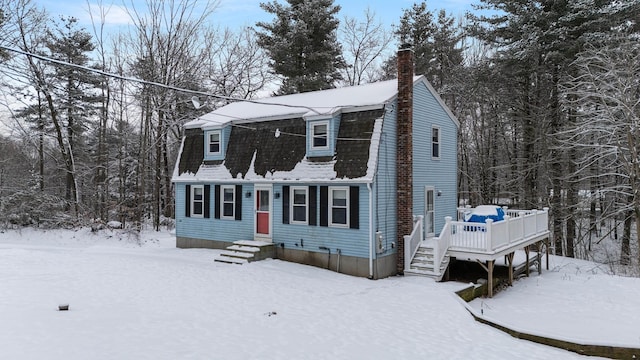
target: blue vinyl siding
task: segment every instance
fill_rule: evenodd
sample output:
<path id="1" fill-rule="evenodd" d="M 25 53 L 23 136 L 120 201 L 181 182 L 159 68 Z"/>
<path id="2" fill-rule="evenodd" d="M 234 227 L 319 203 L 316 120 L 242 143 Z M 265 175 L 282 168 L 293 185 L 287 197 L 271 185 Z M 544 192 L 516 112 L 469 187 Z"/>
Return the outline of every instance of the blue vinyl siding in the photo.
<path id="1" fill-rule="evenodd" d="M 282 184 L 273 184 L 273 194 L 279 193 L 279 198 L 273 198 L 273 243 L 284 244 L 285 248 L 296 249 L 314 252 L 327 252 L 319 247 L 328 247 L 334 255 L 340 249 L 342 255 L 369 258 L 369 233 L 368 229 L 369 219 L 369 194 L 366 185 L 350 185 L 359 187 L 359 229 L 342 228 L 316 225 L 283 224 L 282 213 L 283 209 Z M 253 184 L 242 183 L 242 192 L 238 198 L 242 201 L 242 221 L 214 218 L 214 188 L 215 184 L 211 184 L 210 214 L 211 218 L 197 218 L 185 217 L 185 183 L 176 183 L 176 236 L 231 242 L 241 240 L 250 240 L 254 238 Z M 319 186 L 338 186 L 335 184 L 295 184 L 295 186 L 316 186 L 319 194 Z M 244 194 L 249 190 L 252 194 L 252 198 L 246 198 Z M 317 212 L 319 218 L 320 208 L 318 195 Z"/>
<path id="2" fill-rule="evenodd" d="M 176 235 L 182 237 L 232 242 L 239 240 L 253 240 L 254 236 L 253 219 L 254 214 L 253 203 L 253 184 L 242 183 L 242 193 L 237 195 L 237 200 L 242 201 L 242 220 L 220 219 L 214 219 L 214 188 L 215 184 L 203 184 L 206 185 L 211 185 L 210 199 L 209 203 L 210 207 L 210 218 L 201 218 L 185 217 L 185 208 L 186 204 L 185 193 L 186 184 L 182 183 L 177 183 L 175 188 L 176 194 Z M 252 192 L 252 197 L 246 198 L 244 194 L 248 191 Z M 195 183 L 191 185 L 199 185 L 203 183 Z"/>
<path id="3" fill-rule="evenodd" d="M 282 195 L 279 199 L 274 199 L 273 208 L 274 213 L 273 238 L 274 243 L 284 244 L 285 248 L 314 252 L 327 253 L 319 247 L 325 247 L 331 249 L 331 253 L 335 254 L 337 249 L 341 250 L 342 255 L 369 258 L 369 233 L 368 228 L 369 220 L 368 213 L 369 205 L 368 201 L 369 197 L 366 185 L 358 185 L 359 189 L 359 229 L 340 228 L 328 226 L 328 227 L 318 225 L 284 224 L 282 219 L 283 203 Z M 318 196 L 317 212 L 319 218 L 320 210 L 320 204 L 319 190 L 320 186 L 357 186 L 353 184 L 310 184 L 295 184 L 295 186 L 317 186 Z M 283 189 L 281 184 L 274 184 L 273 192 L 282 194 Z"/>
<path id="4" fill-rule="evenodd" d="M 376 231 L 382 232 L 385 252 L 374 256 L 383 256 L 396 251 L 397 247 L 392 247 L 392 243 L 397 242 L 397 218 L 396 203 L 397 199 L 396 186 L 396 144 L 397 140 L 396 131 L 396 117 L 397 101 L 386 107 L 378 156 L 377 172 L 374 181 L 373 188 L 376 198 L 373 205 L 374 217 L 374 236 Z"/>
<path id="5" fill-rule="evenodd" d="M 457 127 L 424 83 L 418 82 L 414 87 L 413 134 L 413 179 L 414 183 L 413 192 L 414 215 L 424 215 L 425 207 L 425 186 L 435 186 L 435 228 L 437 237 L 445 223 L 444 216 L 452 216 L 455 220 L 457 199 Z M 431 139 L 432 129 L 434 125 L 440 128 L 440 159 L 432 159 L 432 143 Z M 441 192 L 441 196 L 437 196 L 437 192 Z"/>

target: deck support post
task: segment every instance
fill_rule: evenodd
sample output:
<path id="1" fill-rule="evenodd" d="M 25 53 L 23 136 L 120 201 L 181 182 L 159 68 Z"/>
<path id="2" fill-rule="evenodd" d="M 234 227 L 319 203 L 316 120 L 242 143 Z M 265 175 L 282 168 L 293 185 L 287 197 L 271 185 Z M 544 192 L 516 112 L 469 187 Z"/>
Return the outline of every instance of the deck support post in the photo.
<path id="1" fill-rule="evenodd" d="M 530 270 L 529 251 L 530 251 L 529 246 L 525 246 L 524 251 L 525 249 L 526 259 L 526 269 L 525 267 L 526 276 L 529 277 L 530 275 Z"/>
<path id="2" fill-rule="evenodd" d="M 505 256 L 507 260 L 508 264 L 509 282 L 509 286 L 513 286 L 513 279 L 514 281 L 513 274 L 513 261 L 515 253 L 513 252 L 511 253 L 510 253 Z"/>
<path id="3" fill-rule="evenodd" d="M 546 246 L 546 270 L 549 270 L 549 251 L 550 251 L 549 247 L 550 243 L 549 244 L 549 239 L 548 236 L 545 240 Z"/>
<path id="4" fill-rule="evenodd" d="M 488 278 L 487 287 L 488 285 L 487 294 L 488 298 L 492 298 L 493 294 L 493 272 L 494 268 L 495 260 L 487 260 L 485 265 L 480 260 L 476 260 L 479 265 L 488 273 Z"/>
<path id="5" fill-rule="evenodd" d="M 537 250 L 537 263 L 538 275 L 541 275 L 542 271 L 542 251 L 543 243 L 542 241 L 538 241 L 536 244 Z"/>
<path id="6" fill-rule="evenodd" d="M 495 261 L 496 260 L 488 260 L 487 262 L 488 276 L 488 297 L 491 298 L 493 297 L 493 272 Z"/>

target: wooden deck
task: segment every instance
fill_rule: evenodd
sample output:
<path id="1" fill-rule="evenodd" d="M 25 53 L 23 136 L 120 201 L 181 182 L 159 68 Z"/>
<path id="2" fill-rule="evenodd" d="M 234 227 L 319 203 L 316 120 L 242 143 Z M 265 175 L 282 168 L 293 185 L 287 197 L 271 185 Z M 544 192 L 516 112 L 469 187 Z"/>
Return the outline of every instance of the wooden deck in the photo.
<path id="1" fill-rule="evenodd" d="M 536 243 L 536 250 L 539 254 L 544 246 L 543 241 L 549 238 L 548 208 L 541 210 L 514 210 L 506 209 L 504 220 L 498 221 L 487 220 L 486 223 L 478 223 L 461 221 L 464 213 L 473 210 L 469 208 L 458 209 L 458 220 L 454 221 L 451 217 L 446 217 L 446 222 L 439 236 L 433 239 L 433 245 L 435 257 L 434 269 L 438 269 L 442 260 L 446 257 L 454 257 L 461 260 L 476 261 L 488 272 L 489 296 L 492 296 L 493 270 L 496 259 L 504 257 L 508 262 L 510 278 L 510 284 L 513 280 L 513 257 L 516 250 L 524 249 L 527 255 L 527 264 L 529 257 L 529 248 Z M 416 230 L 423 223 L 419 217 L 413 233 L 405 238 L 405 259 L 412 260 L 423 238 Z"/>
<path id="2" fill-rule="evenodd" d="M 462 259 L 486 261 L 493 260 L 543 240 L 549 237 L 548 214 L 548 209 L 542 210 L 508 210 L 504 220 L 496 222 L 489 220 L 485 223 L 472 223 L 461 221 L 448 221 L 439 237 L 449 237 L 448 251 L 450 256 Z"/>

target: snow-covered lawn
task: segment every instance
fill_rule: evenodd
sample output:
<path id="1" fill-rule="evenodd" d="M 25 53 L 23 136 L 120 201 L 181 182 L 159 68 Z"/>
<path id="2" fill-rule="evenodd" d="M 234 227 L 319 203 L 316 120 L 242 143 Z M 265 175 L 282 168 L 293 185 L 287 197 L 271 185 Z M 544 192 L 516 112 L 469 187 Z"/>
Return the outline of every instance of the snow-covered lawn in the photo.
<path id="1" fill-rule="evenodd" d="M 74 231 L 40 231 L 25 230 L 0 232 L 0 359 L 431 359 L 573 359 L 582 357 L 576 354 L 516 339 L 485 325 L 475 322 L 452 292 L 462 286 L 455 283 L 437 283 L 421 277 L 396 277 L 375 281 L 343 275 L 321 269 L 275 260 L 268 260 L 241 266 L 213 263 L 215 250 L 175 249 L 175 239 L 168 233 L 144 232 L 139 240 L 117 231 L 105 230 L 96 235 L 85 229 Z M 501 320 L 522 318 L 537 331 L 571 337 L 595 336 L 599 343 L 640 344 L 637 323 L 640 301 L 640 281 L 603 275 L 593 263 L 571 262 L 559 260 L 553 264 L 554 270 L 519 282 L 493 299 L 473 302 L 472 307 L 483 308 L 486 316 Z M 57 311 L 58 304 L 70 304 L 70 311 Z"/>

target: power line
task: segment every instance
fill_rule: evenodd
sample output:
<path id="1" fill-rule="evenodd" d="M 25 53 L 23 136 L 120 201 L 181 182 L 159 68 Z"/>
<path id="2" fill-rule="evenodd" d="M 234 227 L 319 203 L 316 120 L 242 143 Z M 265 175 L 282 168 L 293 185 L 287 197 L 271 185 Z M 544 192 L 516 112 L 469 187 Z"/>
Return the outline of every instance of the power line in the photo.
<path id="1" fill-rule="evenodd" d="M 264 105 L 279 106 L 294 108 L 301 108 L 306 109 L 320 115 L 322 113 L 311 107 L 303 105 L 295 105 L 273 102 L 268 102 L 257 100 L 238 98 L 213 94 L 207 92 L 182 88 L 156 82 L 130 77 L 124 76 L 85 66 L 71 63 L 64 61 L 6 46 L 0 44 L 0 49 L 2 49 L 44 61 L 99 74 L 108 77 L 131 82 L 159 87 L 184 93 L 209 97 L 232 102 L 245 102 Z M 338 138 L 335 140 L 362 141 L 369 141 L 372 139 L 360 138 Z M 281 135 L 298 136 L 305 136 L 307 135 L 284 132 L 280 132 Z M 200 117 L 200 121 L 222 124 L 222 123 Z M 238 124 L 230 124 L 234 126 L 254 130 L 258 130 L 249 126 L 242 126 Z M 242 120 L 233 116 L 222 114 L 216 115 Z M 315 106 L 319 108 L 333 109 L 333 106 Z"/>
<path id="2" fill-rule="evenodd" d="M 86 71 L 121 80 L 155 86 L 176 91 L 185 93 L 210 97 L 231 102 L 239 102 L 239 101 L 265 105 L 269 105 L 296 108 L 303 108 L 320 115 L 321 113 L 311 107 L 303 105 L 294 105 L 281 103 L 267 102 L 256 100 L 230 97 L 228 96 L 213 94 L 207 92 L 182 88 L 160 83 L 116 74 L 85 66 L 71 63 L 64 61 L 55 59 L 45 56 L 17 49 L 2 45 L 0 45 L 0 49 L 2 49 L 41 60 Z M 333 108 L 331 107 L 323 107 L 319 106 L 316 108 Z"/>

